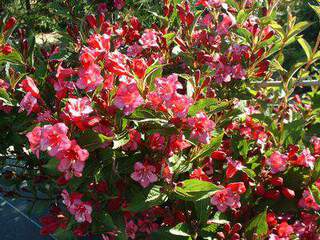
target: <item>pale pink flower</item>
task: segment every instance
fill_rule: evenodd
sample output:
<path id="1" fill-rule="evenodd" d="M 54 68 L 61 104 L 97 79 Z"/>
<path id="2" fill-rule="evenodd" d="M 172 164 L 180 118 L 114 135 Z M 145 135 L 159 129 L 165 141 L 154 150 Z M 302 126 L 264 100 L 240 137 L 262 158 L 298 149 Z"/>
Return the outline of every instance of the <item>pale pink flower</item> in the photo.
<path id="1" fill-rule="evenodd" d="M 97 50 L 101 52 L 108 52 L 110 49 L 110 36 L 106 34 L 101 34 L 103 35 L 97 34 L 93 34 L 88 38 L 87 42 L 90 48 Z"/>
<path id="2" fill-rule="evenodd" d="M 188 119 L 188 124 L 192 129 L 190 136 L 191 139 L 194 139 L 200 142 L 205 144 L 209 143 L 211 138 L 212 132 L 213 131 L 215 127 L 215 123 L 207 117 L 205 113 L 203 112 L 198 112 L 195 117 L 189 118 Z"/>
<path id="3" fill-rule="evenodd" d="M 76 83 L 76 86 L 80 89 L 84 89 L 87 91 L 91 91 L 96 89 L 104 80 L 102 76 L 100 74 L 100 68 L 99 66 L 95 64 L 91 64 L 88 68 L 81 68 L 79 71 L 79 78 Z"/>
<path id="4" fill-rule="evenodd" d="M 300 155 L 294 163 L 301 166 L 308 167 L 312 169 L 314 168 L 315 160 L 316 160 L 315 157 L 312 156 L 309 149 L 307 148 L 303 150 Z"/>
<path id="5" fill-rule="evenodd" d="M 165 78 L 157 78 L 155 81 L 155 85 L 157 88 L 157 92 L 162 99 L 164 100 L 168 100 L 175 94 L 178 89 L 182 89 L 183 88 L 182 84 L 178 81 L 178 76 L 177 74 L 173 74 Z"/>
<path id="6" fill-rule="evenodd" d="M 91 214 L 92 212 L 92 208 L 91 203 L 87 202 L 81 202 L 82 194 L 76 192 L 71 194 L 71 195 L 64 189 L 61 194 L 63 198 L 63 202 L 66 206 L 68 210 L 71 214 L 75 216 L 75 220 L 80 223 L 87 222 L 91 223 L 92 221 Z"/>
<path id="7" fill-rule="evenodd" d="M 136 43 L 134 44 L 129 47 L 128 47 L 127 51 L 127 55 L 130 57 L 136 57 L 143 51 L 143 47 Z"/>
<path id="8" fill-rule="evenodd" d="M 123 111 L 125 115 L 129 115 L 138 107 L 142 104 L 144 103 L 144 99 L 141 96 L 138 89 L 136 84 L 134 83 L 126 84 L 128 83 L 121 82 L 119 86 L 116 95 L 114 99 L 114 104 L 115 106 Z"/>
<path id="9" fill-rule="evenodd" d="M 27 92 L 27 93 L 22 100 L 21 99 L 19 113 L 25 111 L 27 111 L 27 115 L 29 115 L 33 112 L 39 111 L 38 110 L 39 108 L 37 98 L 33 97 L 31 92 Z"/>
<path id="10" fill-rule="evenodd" d="M 240 198 L 239 194 L 235 193 L 229 188 L 224 188 L 226 189 L 219 190 L 216 192 L 214 194 L 211 198 L 211 204 L 216 206 L 220 212 L 224 212 L 226 211 L 228 207 L 233 208 L 238 208 L 241 206 L 240 202 Z"/>
<path id="11" fill-rule="evenodd" d="M 71 142 L 67 136 L 68 128 L 64 123 L 58 123 L 54 125 L 45 125 L 43 128 L 41 137 L 40 146 L 41 151 L 45 151 L 48 150 L 48 152 L 51 157 L 56 156 L 58 152 L 65 150 L 66 150 L 71 146 Z"/>
<path id="12" fill-rule="evenodd" d="M 79 120 L 82 118 L 88 117 L 89 114 L 93 112 L 93 110 L 91 106 L 91 102 L 89 98 L 88 97 L 84 97 L 82 98 L 69 98 L 65 108 L 71 118 L 75 120 Z"/>
<path id="13" fill-rule="evenodd" d="M 66 79 L 76 75 L 76 71 L 71 68 L 64 68 L 63 69 L 62 64 L 59 64 L 56 75 L 56 77 L 58 80 L 59 81 L 64 81 Z"/>
<path id="14" fill-rule="evenodd" d="M 169 141 L 169 156 L 171 156 L 176 153 L 180 152 L 185 149 L 191 146 L 192 145 L 185 140 L 185 136 L 182 134 L 178 134 L 180 135 L 171 135 Z"/>
<path id="15" fill-rule="evenodd" d="M 88 202 L 83 202 L 79 200 L 80 201 L 75 201 L 70 207 L 69 209 L 70 213 L 74 215 L 75 216 L 75 220 L 80 223 L 84 222 L 88 222 L 91 223 L 92 221 L 91 212 L 92 214 L 92 207 L 90 203 Z"/>
<path id="16" fill-rule="evenodd" d="M 147 163 L 136 162 L 134 166 L 134 172 L 131 174 L 131 178 L 135 181 L 139 182 L 142 187 L 145 188 L 147 187 L 158 180 L 156 173 L 155 175 L 156 168 L 152 165 L 150 165 Z"/>
<path id="17" fill-rule="evenodd" d="M 151 29 L 146 29 L 140 39 L 139 42 L 144 48 L 154 47 L 158 47 L 158 34 L 155 30 Z"/>
<path id="18" fill-rule="evenodd" d="M 313 136 L 310 141 L 310 143 L 312 143 L 314 147 L 314 154 L 316 155 L 320 155 L 320 138 L 315 136 Z"/>
<path id="19" fill-rule="evenodd" d="M 60 161 L 57 167 L 59 171 L 64 173 L 66 181 L 67 180 L 69 180 L 73 175 L 77 177 L 81 177 L 85 165 L 85 161 L 88 159 L 89 155 L 88 151 L 86 149 L 82 149 L 76 142 L 77 141 L 73 140 L 71 142 L 71 146 L 67 149 L 59 152 L 56 156 L 56 158 Z"/>
<path id="20" fill-rule="evenodd" d="M 185 95 L 175 94 L 170 100 L 166 101 L 165 104 L 166 108 L 170 109 L 174 117 L 183 118 L 184 118 L 187 116 L 189 109 L 193 102 L 193 100 L 187 96 Z"/>
<path id="21" fill-rule="evenodd" d="M 138 227 L 131 219 L 130 221 L 126 223 L 126 234 L 129 238 L 134 239 L 135 239 L 136 233 L 138 231 Z"/>
<path id="22" fill-rule="evenodd" d="M 299 201 L 298 205 L 302 208 L 309 209 L 320 210 L 320 205 L 317 204 L 314 198 L 311 194 L 309 190 L 304 190 L 302 197 Z"/>
<path id="23" fill-rule="evenodd" d="M 20 85 L 22 89 L 26 92 L 30 92 L 31 93 L 33 97 L 37 98 L 41 97 L 39 95 L 39 90 L 36 85 L 33 79 L 27 76 L 24 80 L 21 81 Z"/>
<path id="24" fill-rule="evenodd" d="M 126 3 L 125 0 L 114 0 L 114 6 L 119 10 L 120 10 L 124 7 Z"/>
<path id="25" fill-rule="evenodd" d="M 287 166 L 288 157 L 286 155 L 279 153 L 281 152 L 276 151 L 266 160 L 266 164 L 271 167 L 271 172 L 272 174 L 276 174 L 276 173 L 285 171 Z"/>
<path id="26" fill-rule="evenodd" d="M 233 15 L 229 14 L 231 13 L 227 14 L 223 13 L 222 16 L 222 20 L 217 26 L 217 33 L 220 35 L 224 35 L 228 34 L 229 30 L 232 26 L 236 24 L 236 21 Z"/>
<path id="27" fill-rule="evenodd" d="M 28 139 L 30 144 L 30 148 L 31 150 L 37 157 L 39 160 L 40 148 L 40 144 L 41 134 L 42 128 L 38 126 L 37 126 L 30 132 L 26 134 L 26 135 Z"/>

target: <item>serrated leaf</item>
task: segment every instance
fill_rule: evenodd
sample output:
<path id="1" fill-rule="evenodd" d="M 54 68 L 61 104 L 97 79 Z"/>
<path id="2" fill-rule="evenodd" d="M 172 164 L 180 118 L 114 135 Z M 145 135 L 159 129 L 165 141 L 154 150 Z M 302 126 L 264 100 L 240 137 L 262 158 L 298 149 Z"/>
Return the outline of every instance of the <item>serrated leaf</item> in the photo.
<path id="1" fill-rule="evenodd" d="M 165 193 L 161 192 L 161 190 L 162 186 L 154 185 L 150 190 L 145 201 L 152 206 L 156 205 L 160 205 L 167 201 L 168 200 L 168 196 Z"/>
<path id="2" fill-rule="evenodd" d="M 317 15 L 320 21 L 320 6 L 311 5 L 309 2 L 309 5 L 314 11 Z"/>
<path id="3" fill-rule="evenodd" d="M 243 9 L 239 11 L 237 15 L 236 20 L 238 24 L 242 24 L 247 18 L 248 17 L 248 13 Z"/>
<path id="4" fill-rule="evenodd" d="M 209 216 L 210 206 L 210 201 L 209 199 L 206 199 L 202 200 L 194 202 L 197 218 L 198 218 L 200 223 L 203 224 L 207 222 Z"/>

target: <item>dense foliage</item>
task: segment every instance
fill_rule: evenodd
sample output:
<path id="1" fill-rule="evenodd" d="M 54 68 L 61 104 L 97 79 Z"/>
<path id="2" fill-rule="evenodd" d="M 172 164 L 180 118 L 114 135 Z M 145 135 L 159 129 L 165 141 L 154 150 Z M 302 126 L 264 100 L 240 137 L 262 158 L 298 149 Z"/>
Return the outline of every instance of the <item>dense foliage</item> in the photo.
<path id="1" fill-rule="evenodd" d="M 58 240 L 89 236 L 105 239 L 320 239 L 319 217 L 320 203 L 320 98 L 319 83 L 313 82 L 298 95 L 296 90 L 309 77 L 317 78 L 317 62 L 320 57 L 320 36 L 308 34 L 308 41 L 301 35 L 313 22 L 299 20 L 289 11 L 285 19 L 279 15 L 280 1 L 254 0 L 237 1 L 233 0 L 165 1 L 132 1 L 118 0 L 88 4 L 84 1 L 47 1 L 48 17 L 60 15 L 47 26 L 36 26 L 50 31 L 58 29 L 49 41 L 40 42 L 33 34 L 24 30 L 25 22 L 20 22 L 13 16 L 5 16 L 0 22 L 0 148 L 1 190 L 4 196 L 27 198 L 31 201 L 31 212 L 47 209 L 47 214 L 41 218 L 42 234 L 54 234 Z M 320 7 L 315 3 L 307 6 L 317 22 L 320 17 Z M 292 65 L 289 49 L 298 49 L 304 53 Z"/>

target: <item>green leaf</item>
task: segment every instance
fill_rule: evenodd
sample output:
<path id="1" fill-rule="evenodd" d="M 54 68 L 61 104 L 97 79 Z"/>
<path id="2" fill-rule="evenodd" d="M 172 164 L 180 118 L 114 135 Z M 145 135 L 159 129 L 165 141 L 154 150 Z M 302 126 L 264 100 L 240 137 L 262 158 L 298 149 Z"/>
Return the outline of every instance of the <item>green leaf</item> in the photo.
<path id="1" fill-rule="evenodd" d="M 236 18 L 237 23 L 240 24 L 244 23 L 244 22 L 247 18 L 248 17 L 248 13 L 243 9 L 239 11 Z"/>
<path id="2" fill-rule="evenodd" d="M 195 179 L 190 179 L 182 182 L 181 181 L 182 186 L 180 187 L 176 187 L 175 190 L 176 196 L 180 199 L 182 199 L 188 201 L 197 201 L 208 198 L 218 190 L 221 189 L 221 188 L 212 183 Z"/>
<path id="3" fill-rule="evenodd" d="M 267 210 L 266 208 L 263 212 L 258 215 L 253 219 L 252 220 L 247 227 L 245 233 L 248 236 L 252 236 L 253 234 L 254 233 L 260 236 L 266 235 L 268 231 L 267 216 Z"/>
<path id="4" fill-rule="evenodd" d="M 166 39 L 167 42 L 167 45 L 170 46 L 174 39 L 176 35 L 176 33 L 174 32 L 170 32 L 172 33 L 168 33 L 162 36 Z"/>
<path id="5" fill-rule="evenodd" d="M 286 34 L 281 25 L 280 26 L 277 22 L 273 21 L 268 25 L 280 35 L 281 39 L 284 39 Z"/>
<path id="6" fill-rule="evenodd" d="M 111 149 L 117 149 L 125 145 L 130 141 L 130 137 L 127 135 L 124 136 L 124 137 L 117 139 L 113 140 L 113 148 Z"/>
<path id="7" fill-rule="evenodd" d="M 211 208 L 210 203 L 210 199 L 205 199 L 198 201 L 194 202 L 197 218 L 198 218 L 200 223 L 202 224 L 206 223 L 209 217 L 210 209 Z"/>
<path id="8" fill-rule="evenodd" d="M 0 88 L 0 100 L 3 101 L 4 104 L 9 106 L 13 106 L 12 100 L 7 92 L 4 88 Z"/>
<path id="9" fill-rule="evenodd" d="M 211 155 L 211 153 L 219 148 L 222 142 L 222 141 L 224 134 L 224 133 L 219 134 L 219 135 L 212 138 L 210 143 L 206 145 L 205 145 L 191 158 L 191 161 L 198 159 L 200 159 Z"/>
<path id="10" fill-rule="evenodd" d="M 216 105 L 218 101 L 216 100 L 218 99 L 211 98 L 207 98 L 205 99 L 201 99 L 198 101 L 193 105 L 189 108 L 189 115 L 192 116 L 196 115 L 199 111 L 204 110 L 204 109 L 213 105 Z"/>
<path id="11" fill-rule="evenodd" d="M 175 226 L 176 227 L 170 229 L 169 232 L 174 235 L 181 236 L 186 236 L 186 237 L 190 236 L 189 231 L 189 229 L 187 225 L 183 223 L 179 223 L 179 224 Z"/>
<path id="12" fill-rule="evenodd" d="M 320 159 L 319 157 L 316 161 L 314 168 L 314 170 L 312 172 L 312 180 L 313 182 L 317 181 L 320 177 Z"/>
<path id="13" fill-rule="evenodd" d="M 307 57 L 307 58 L 309 62 L 312 58 L 313 52 L 312 54 L 312 49 L 308 42 L 303 38 L 302 37 L 297 40 L 299 44 L 300 44 L 304 51 Z"/>
<path id="14" fill-rule="evenodd" d="M 306 29 L 313 24 L 307 21 L 303 21 L 298 23 L 289 31 L 287 39 L 291 39 L 289 38 L 296 36 Z"/>
<path id="15" fill-rule="evenodd" d="M 309 2 L 309 6 L 314 10 L 317 15 L 320 21 L 320 6 L 311 5 Z"/>
<path id="16" fill-rule="evenodd" d="M 310 192 L 318 205 L 320 205 L 320 192 L 319 188 L 315 185 L 314 184 L 309 188 Z"/>
<path id="17" fill-rule="evenodd" d="M 55 158 L 51 158 L 43 167 L 47 170 L 49 174 L 53 174 L 54 175 L 58 174 L 57 165 L 58 167 L 59 161 Z"/>
<path id="18" fill-rule="evenodd" d="M 252 35 L 247 29 L 243 28 L 238 28 L 237 30 L 237 34 L 241 36 L 246 39 L 247 42 L 250 42 L 252 37 Z"/>
<path id="19" fill-rule="evenodd" d="M 21 64 L 23 63 L 22 58 L 20 54 L 20 53 L 15 50 L 11 53 L 6 55 L 2 54 L 0 54 L 0 64 L 8 62 L 15 64 Z"/>
<path id="20" fill-rule="evenodd" d="M 161 190 L 162 186 L 154 185 L 150 190 L 147 196 L 146 203 L 147 203 L 151 206 L 160 205 L 167 201 L 168 200 L 168 196 L 164 193 Z"/>
<path id="21" fill-rule="evenodd" d="M 206 237 L 213 236 L 218 230 L 218 225 L 216 224 L 210 224 L 202 228 L 200 234 L 202 237 Z"/>

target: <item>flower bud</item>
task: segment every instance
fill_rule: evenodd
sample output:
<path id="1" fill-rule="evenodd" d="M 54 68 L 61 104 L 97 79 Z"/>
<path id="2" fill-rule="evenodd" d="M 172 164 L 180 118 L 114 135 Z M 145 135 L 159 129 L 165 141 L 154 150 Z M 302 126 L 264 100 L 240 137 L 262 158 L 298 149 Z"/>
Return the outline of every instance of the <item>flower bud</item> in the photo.
<path id="1" fill-rule="evenodd" d="M 10 17 L 6 23 L 4 27 L 3 32 L 5 32 L 13 28 L 15 25 L 17 21 L 14 17 Z"/>
<path id="2" fill-rule="evenodd" d="M 288 199 L 293 199 L 295 197 L 295 193 L 294 190 L 292 190 L 288 188 L 283 187 L 281 191 L 284 196 Z"/>

